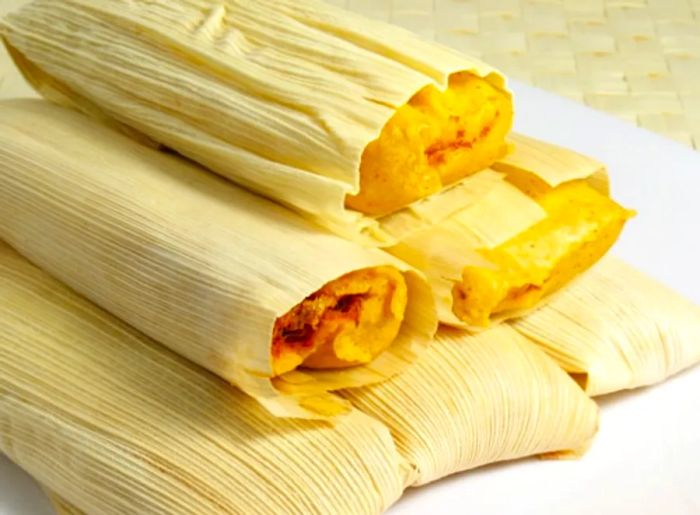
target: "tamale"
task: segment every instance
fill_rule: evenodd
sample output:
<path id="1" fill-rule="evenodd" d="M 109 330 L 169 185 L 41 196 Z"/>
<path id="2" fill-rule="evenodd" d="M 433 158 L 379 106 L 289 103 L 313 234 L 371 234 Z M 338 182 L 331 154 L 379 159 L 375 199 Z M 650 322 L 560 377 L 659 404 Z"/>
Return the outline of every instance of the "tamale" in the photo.
<path id="1" fill-rule="evenodd" d="M 413 366 L 403 374 L 381 384 L 355 389 L 342 393 L 356 407 L 378 419 L 390 428 L 399 451 L 411 466 L 411 485 L 421 485 L 451 474 L 494 462 L 541 454 L 576 457 L 586 450 L 597 430 L 598 411 L 596 406 L 553 360 L 505 324 L 472 336 L 451 328 L 441 328 L 435 342 Z"/>
<path id="2" fill-rule="evenodd" d="M 279 416 L 331 415 L 346 408 L 340 400 L 323 392 L 380 381 L 400 371 L 430 342 L 437 325 L 430 289 L 424 279 L 397 259 L 376 249 L 365 249 L 315 227 L 288 210 L 245 191 L 181 159 L 149 149 L 73 111 L 41 101 L 5 101 L 0 108 L 0 235 L 19 251 L 82 294 L 170 348 L 239 386 Z"/>
<path id="3" fill-rule="evenodd" d="M 301 211 L 334 230 L 381 244 L 386 236 L 373 216 L 388 214 L 484 168 L 507 153 L 505 137 L 512 124 L 512 99 L 502 75 L 487 65 L 397 27 L 367 19 L 315 0 L 176 0 L 165 2 L 142 0 L 38 0 L 2 20 L 0 30 L 13 57 L 30 83 L 47 98 L 79 109 L 148 143 L 165 145 L 248 188 Z"/>
<path id="4" fill-rule="evenodd" d="M 298 513 L 376 514 L 384 510 L 401 495 L 404 482 L 402 462 L 386 427 L 355 409 L 332 425 L 326 422 L 276 418 L 245 394 L 144 336 L 54 280 L 0 242 L 0 450 L 68 504 L 89 514 Z"/>
<path id="5" fill-rule="evenodd" d="M 549 304 L 514 322 L 513 327 L 536 343 L 578 380 L 587 393 L 594 396 L 654 384 L 700 361 L 700 308 L 670 289 L 616 258 L 608 257 L 555 297 Z"/>
<path id="6" fill-rule="evenodd" d="M 600 259 L 616 241 L 632 212 L 623 208 L 608 196 L 607 177 L 603 166 L 596 161 L 568 150 L 514 134 L 515 150 L 504 160 L 494 165 L 494 170 L 472 179 L 470 189 L 480 192 L 468 208 L 446 213 L 444 205 L 424 203 L 394 216 L 391 225 L 402 242 L 386 250 L 426 273 L 435 291 L 441 322 L 477 330 L 499 321 L 521 315 L 536 306 Z M 434 222 L 417 229 L 415 223 L 402 219 L 421 217 Z"/>
<path id="7" fill-rule="evenodd" d="M 354 405 L 388 426 L 407 465 L 406 484 L 412 486 L 422 485 L 454 473 L 476 468 L 484 464 L 543 453 L 551 457 L 576 457 L 586 450 L 597 430 L 597 407 L 563 371 L 539 349 L 505 324 L 492 330 L 471 336 L 446 327 L 441 330 L 436 341 L 417 364 L 405 374 L 381 384 L 348 391 L 346 395 Z M 65 510 L 71 507 L 52 495 L 54 503 Z"/>
<path id="8" fill-rule="evenodd" d="M 84 299 L 0 242 L 0 449 L 43 484 L 63 511 L 94 513 L 375 513 L 389 506 L 406 486 L 423 484 L 446 474 L 494 461 L 553 451 L 581 452 L 596 431 L 597 408 L 573 381 L 541 351 L 505 325 L 472 337 L 446 328 L 420 361 L 403 375 L 412 378 L 342 392 L 356 407 L 332 426 L 326 422 L 274 418 L 249 397 L 153 341 Z"/>
<path id="9" fill-rule="evenodd" d="M 534 197 L 546 213 L 545 218 L 521 233 L 491 249 L 485 248 L 478 250 L 491 266 L 468 266 L 463 269 L 461 281 L 453 287 L 453 311 L 460 319 L 473 326 L 487 326 L 492 318 L 522 312 L 534 306 L 550 293 L 557 290 L 598 261 L 612 246 L 618 238 L 629 215 L 626 210 L 581 180 L 558 186 Z"/>

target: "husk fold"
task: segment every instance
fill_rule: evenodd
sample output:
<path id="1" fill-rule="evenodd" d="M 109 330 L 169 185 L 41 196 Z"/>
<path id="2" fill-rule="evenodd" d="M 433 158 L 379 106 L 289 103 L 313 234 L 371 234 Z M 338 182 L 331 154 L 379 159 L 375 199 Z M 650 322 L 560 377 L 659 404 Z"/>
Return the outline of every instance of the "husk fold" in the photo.
<path id="1" fill-rule="evenodd" d="M 514 149 L 507 157 L 493 165 L 491 169 L 478 173 L 438 196 L 421 201 L 391 216 L 383 224 L 401 242 L 385 250 L 425 273 L 433 289 L 440 321 L 451 326 L 476 331 L 484 330 L 459 319 L 453 312 L 453 286 L 461 281 L 464 268 L 468 266 L 491 266 L 478 251 L 482 249 L 491 249 L 521 233 L 539 222 L 546 216 L 546 212 L 528 192 L 530 188 L 553 188 L 570 181 L 585 180 L 600 193 L 609 195 L 608 175 L 605 166 L 596 160 L 573 151 L 518 134 L 510 134 Z M 530 310 L 505 312 L 491 317 L 492 325 L 523 315 Z M 538 305 L 546 304 L 548 297 L 544 297 Z"/>
<path id="2" fill-rule="evenodd" d="M 670 289 L 616 258 L 607 257 L 540 309 L 514 322 L 513 327 L 538 345 L 563 368 L 574 375 L 588 394 L 594 396 L 658 383 L 678 372 L 700 362 L 700 308 Z"/>
<path id="3" fill-rule="evenodd" d="M 381 421 L 390 428 L 399 451 L 412 468 L 409 485 L 422 485 L 453 473 L 475 468 L 488 463 L 547 453 L 563 456 L 579 456 L 587 449 L 597 430 L 598 408 L 565 373 L 539 349 L 507 325 L 503 325 L 472 336 L 454 329 L 442 327 L 435 342 L 419 361 L 402 375 L 381 384 L 341 392 L 357 408 Z"/>

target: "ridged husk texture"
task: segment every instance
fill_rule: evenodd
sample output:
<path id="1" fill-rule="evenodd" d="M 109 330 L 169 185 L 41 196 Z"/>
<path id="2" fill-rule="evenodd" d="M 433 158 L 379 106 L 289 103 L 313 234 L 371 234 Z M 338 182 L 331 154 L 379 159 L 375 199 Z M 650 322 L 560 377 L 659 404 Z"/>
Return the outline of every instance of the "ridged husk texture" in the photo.
<path id="1" fill-rule="evenodd" d="M 164 2 L 141 0 L 37 0 L 0 22 L 0 30 L 16 62 L 31 84 L 47 98 L 71 106 L 122 129 L 145 142 L 165 144 L 222 175 L 261 194 L 302 211 L 344 235 L 381 245 L 390 239 L 375 219 L 344 208 L 346 195 L 358 192 L 361 156 L 366 146 L 376 138 L 395 111 L 426 85 L 446 89 L 450 75 L 466 71 L 478 75 L 500 89 L 505 89 L 505 78 L 488 65 L 391 25 L 369 20 L 321 2 L 284 0 L 183 0 Z"/>
<path id="2" fill-rule="evenodd" d="M 535 342 L 566 370 L 575 375 L 588 394 L 594 396 L 657 383 L 682 370 L 700 362 L 700 308 L 670 289 L 616 258 L 608 256 L 568 288 L 557 294 L 549 304 L 515 322 L 514 328 Z"/>
<path id="3" fill-rule="evenodd" d="M 473 337 L 454 332 L 443 332 L 417 365 L 407 370 L 405 382 L 391 381 L 379 386 L 341 392 L 354 406 L 350 413 L 329 422 L 275 418 L 248 396 L 154 342 L 76 294 L 1 244 L 0 256 L 0 449 L 62 499 L 87 513 L 378 513 L 394 501 L 405 486 L 422 484 L 445 475 L 491 462 L 546 452 L 581 452 L 597 428 L 597 409 L 570 378 L 541 351 L 506 326 Z"/>
<path id="4" fill-rule="evenodd" d="M 379 250 L 360 247 L 311 224 L 289 210 L 239 188 L 182 159 L 146 148 L 74 111 L 37 100 L 0 102 L 0 237 L 69 286 L 163 344 L 242 388 L 279 416 L 328 417 L 347 408 L 338 398 L 324 392 L 381 381 L 401 371 L 430 343 L 437 325 L 430 288 L 422 276 L 395 258 Z M 368 365 L 341 370 L 294 371 L 272 380 L 271 352 L 274 321 L 326 283 L 350 271 L 376 265 L 394 265 L 403 271 L 409 290 L 409 301 L 400 333 L 391 346 Z"/>

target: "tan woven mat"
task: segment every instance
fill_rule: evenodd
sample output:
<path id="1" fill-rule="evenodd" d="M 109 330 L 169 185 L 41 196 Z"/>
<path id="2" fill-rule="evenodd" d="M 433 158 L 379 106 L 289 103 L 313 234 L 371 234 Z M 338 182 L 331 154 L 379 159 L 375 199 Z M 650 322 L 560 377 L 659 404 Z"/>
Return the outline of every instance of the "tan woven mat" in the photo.
<path id="1" fill-rule="evenodd" d="M 514 78 L 580 101 L 700 149 L 700 0 L 330 0 L 331 2 L 372 17 L 390 21 L 482 58 Z M 0 97 L 25 93 L 25 86 L 12 70 L 8 59 L 0 52 Z M 0 0 L 0 14 L 27 2 L 27 0 Z"/>
<path id="2" fill-rule="evenodd" d="M 512 77 L 574 99 L 700 149 L 700 0 L 330 0 L 336 4 L 372 17 L 390 21 L 483 59 Z"/>

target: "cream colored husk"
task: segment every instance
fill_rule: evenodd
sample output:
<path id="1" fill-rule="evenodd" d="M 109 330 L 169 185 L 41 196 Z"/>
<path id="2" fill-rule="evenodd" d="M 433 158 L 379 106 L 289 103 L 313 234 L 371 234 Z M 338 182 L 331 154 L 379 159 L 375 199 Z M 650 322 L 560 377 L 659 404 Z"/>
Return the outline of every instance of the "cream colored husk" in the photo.
<path id="1" fill-rule="evenodd" d="M 244 393 L 150 340 L 65 287 L 0 243 L 0 450 L 68 503 L 87 513 L 123 515 L 128 514 L 255 513 L 378 514 L 401 496 L 404 480 L 403 468 L 390 434 L 382 424 L 355 410 L 332 425 L 325 422 L 275 418 Z"/>
<path id="2" fill-rule="evenodd" d="M 376 220 L 344 208 L 345 195 L 358 193 L 360 161 L 365 146 L 376 138 L 394 112 L 427 84 L 444 90 L 452 73 L 469 71 L 504 89 L 505 78 L 488 65 L 396 27 L 367 19 L 320 2 L 284 0 L 183 0 L 164 2 L 141 0 L 38 0 L 1 21 L 0 30 L 16 62 L 31 84 L 47 98 L 79 109 L 107 123 L 122 127 L 141 140 L 165 144 L 237 183 L 308 214 L 322 224 L 342 234 L 376 244 L 392 242 Z"/>
<path id="3" fill-rule="evenodd" d="M 511 134 L 514 151 L 492 167 L 467 179 L 453 189 L 459 189 L 460 202 L 453 202 L 449 196 L 451 189 L 443 193 L 446 203 L 436 199 L 426 199 L 391 216 L 391 222 L 386 225 L 401 243 L 385 249 L 425 273 L 433 289 L 440 321 L 451 326 L 477 331 L 484 329 L 470 326 L 458 318 L 452 311 L 452 287 L 462 280 L 462 270 L 468 266 L 490 266 L 477 250 L 493 248 L 518 235 L 543 219 L 547 215 L 535 200 L 506 181 L 507 173 L 525 173 L 543 181 L 552 188 L 569 181 L 584 179 L 601 193 L 609 194 L 608 176 L 604 165 L 594 159 L 560 147 L 517 134 Z M 509 311 L 492 317 L 493 324 L 525 314 L 520 312 Z M 548 302 L 546 297 L 538 305 Z"/>
<path id="4" fill-rule="evenodd" d="M 555 296 L 549 304 L 515 322 L 514 327 L 539 345 L 566 370 L 575 375 L 587 392 L 593 396 L 657 383 L 686 368 L 700 362 L 700 308 L 665 286 L 648 277 L 616 258 L 607 257 L 572 285 Z"/>
<path id="5" fill-rule="evenodd" d="M 181 159 L 148 149 L 76 112 L 41 101 L 5 101 L 0 104 L 0 235 L 27 257 L 87 297 L 165 345 L 242 388 L 279 416 L 325 416 L 345 409 L 339 399 L 323 392 L 380 381 L 400 371 L 429 343 L 437 326 L 430 289 L 424 279 L 397 259 L 376 249 L 365 249 L 315 227 L 288 210 L 242 190 Z M 270 344 L 274 320 L 327 282 L 351 270 L 388 263 L 403 269 L 409 288 L 409 303 L 401 332 L 392 346 L 368 365 L 333 371 L 292 371 L 271 382 Z"/>
<path id="6" fill-rule="evenodd" d="M 421 485 L 451 474 L 494 462 L 547 453 L 568 457 L 580 455 L 585 451 L 597 431 L 598 409 L 570 377 L 540 350 L 507 325 L 503 325 L 472 336 L 454 329 L 442 328 L 435 342 L 419 361 L 402 375 L 384 383 L 341 393 L 356 407 L 380 420 L 389 427 L 401 453 L 411 466 L 411 485 Z"/>
<path id="7" fill-rule="evenodd" d="M 349 391 L 344 394 L 355 406 L 388 426 L 404 461 L 405 485 L 419 486 L 451 474 L 475 468 L 485 464 L 537 454 L 566 458 L 577 457 L 586 450 L 597 430 L 598 409 L 572 379 L 541 351 L 507 325 L 473 336 L 468 336 L 451 329 L 443 328 L 436 341 L 420 361 L 405 374 L 382 384 Z M 56 506 L 67 508 L 60 498 L 52 497 Z"/>

